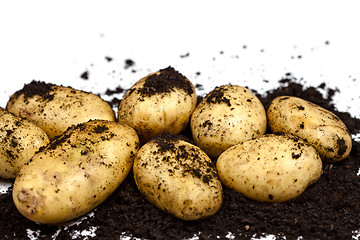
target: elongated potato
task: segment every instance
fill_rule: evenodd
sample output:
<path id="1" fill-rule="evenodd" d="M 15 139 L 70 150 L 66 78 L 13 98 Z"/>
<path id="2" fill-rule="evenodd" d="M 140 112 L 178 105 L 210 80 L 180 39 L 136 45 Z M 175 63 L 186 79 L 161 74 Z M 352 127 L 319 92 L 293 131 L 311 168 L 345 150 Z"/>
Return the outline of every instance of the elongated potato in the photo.
<path id="1" fill-rule="evenodd" d="M 226 85 L 216 88 L 208 94 L 205 97 L 198 105 L 194 111 L 191 118 L 191 127 L 193 138 L 197 146 L 204 150 L 209 156 L 215 159 L 225 150 L 232 146 L 261 135 L 265 133 L 267 124 L 266 119 L 266 113 L 262 104 L 258 98 L 247 89 L 243 87 L 234 85 Z"/>
<path id="2" fill-rule="evenodd" d="M 135 130 L 126 125 L 104 120 L 93 120 L 70 128 L 48 146 L 35 154 L 28 164 L 23 167 L 15 180 L 13 188 L 13 199 L 16 207 L 26 218 L 39 223 L 46 223 L 50 224 L 63 222 L 73 219 L 86 213 L 102 203 L 120 184 L 130 172 L 139 144 Z"/>
<path id="3" fill-rule="evenodd" d="M 295 97 L 285 96 L 281 96 L 274 99 L 267 110 L 268 124 L 272 132 L 278 132 L 291 133 L 304 139 L 314 146 L 320 154 L 323 159 L 327 161 L 334 162 L 341 161 L 349 155 L 352 147 L 352 140 L 348 130 L 344 123 L 333 113 L 317 105 L 302 99 Z"/>
<path id="4" fill-rule="evenodd" d="M 171 67 L 168 67 L 151 74 L 141 79 L 132 86 L 127 92 L 121 101 L 119 106 L 118 117 L 119 121 L 127 124 L 135 129 L 142 143 L 145 143 L 152 138 L 166 132 L 177 134 L 183 131 L 189 123 L 190 117 L 196 106 L 197 98 L 193 84 L 184 76 Z"/>
<path id="5" fill-rule="evenodd" d="M 199 148 L 185 141 L 170 135 L 161 135 L 143 146 L 139 151 L 134 162 L 133 170 L 135 181 L 142 195 L 152 204 L 162 210 L 169 213 L 178 218 L 185 220 L 195 220 L 204 218 L 214 214 L 218 211 L 222 203 L 222 187 L 215 166 L 207 155 Z"/>
<path id="6" fill-rule="evenodd" d="M 62 133 L 69 127 L 76 124 L 88 121 L 92 119 L 115 120 L 115 115 L 113 110 L 109 104 L 96 95 L 68 87 L 58 86 L 41 82 L 32 81 L 31 83 L 24 86 L 24 88 L 18 91 L 11 96 L 6 106 L 7 110 L 18 116 L 25 118 L 33 122 L 44 130 L 48 135 L 51 140 Z"/>
<path id="7" fill-rule="evenodd" d="M 227 186 L 243 194 L 247 197 L 258 201 L 273 202 L 284 202 L 301 195 L 308 186 L 316 181 L 320 178 L 322 170 L 322 162 L 320 157 L 315 148 L 303 140 L 295 136 L 284 134 L 280 135 L 268 134 L 249 140 L 230 148 L 221 154 L 217 161 L 217 167 L 221 181 Z"/>
<path id="8" fill-rule="evenodd" d="M 22 166 L 42 147 L 48 144 L 50 141 L 46 133 L 42 129 L 31 122 L 17 116 L 0 107 L 0 178 L 15 178 Z"/>

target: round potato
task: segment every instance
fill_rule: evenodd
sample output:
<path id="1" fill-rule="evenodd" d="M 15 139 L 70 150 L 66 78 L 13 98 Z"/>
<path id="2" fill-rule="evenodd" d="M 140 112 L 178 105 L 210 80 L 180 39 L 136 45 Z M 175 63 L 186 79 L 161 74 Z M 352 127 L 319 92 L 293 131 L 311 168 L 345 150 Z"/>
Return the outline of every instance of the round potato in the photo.
<path id="1" fill-rule="evenodd" d="M 135 129 L 142 143 L 146 142 L 152 138 L 159 135 L 164 132 L 168 132 L 173 134 L 177 134 L 183 131 L 188 124 L 191 114 L 196 106 L 197 98 L 193 84 L 184 76 L 171 67 L 169 67 L 151 74 L 141 79 L 132 86 L 127 92 L 121 101 L 119 106 L 118 117 L 119 122 L 124 122 Z"/>
<path id="2" fill-rule="evenodd" d="M 100 204 L 115 190 L 126 177 L 131 170 L 139 145 L 138 138 L 135 131 L 126 125 L 104 120 L 94 120 L 71 127 L 46 147 L 35 154 L 29 162 L 23 166 L 13 185 L 13 198 L 16 208 L 27 218 L 38 223 L 51 224 L 63 222 L 73 219 L 86 213 Z"/>
<path id="3" fill-rule="evenodd" d="M 1 144 L 0 149 L 0 178 L 15 178 L 22 166 L 42 147 L 48 144 L 50 141 L 46 133 L 42 129 L 31 122 L 17 116 L 0 107 L 0 140 Z"/>
<path id="4" fill-rule="evenodd" d="M 11 96 L 6 106 L 7 110 L 18 116 L 25 118 L 33 122 L 44 130 L 48 135 L 51 140 L 62 133 L 69 127 L 76 124 L 88 121 L 92 119 L 115 120 L 115 115 L 113 110 L 109 104 L 96 95 L 86 92 L 73 89 L 74 88 L 53 85 L 42 82 L 32 81 L 31 83 L 24 86 L 24 88 L 18 91 Z"/>
<path id="5" fill-rule="evenodd" d="M 334 162 L 341 161 L 349 155 L 352 147 L 352 140 L 348 130 L 344 123 L 334 114 L 327 110 L 317 105 L 305 100 L 295 97 L 285 96 L 281 96 L 274 99 L 271 103 L 267 111 L 268 123 L 272 132 L 279 132 L 290 133 L 299 137 L 307 141 L 315 147 L 325 161 Z"/>
<path id="6" fill-rule="evenodd" d="M 255 200 L 269 202 L 283 202 L 299 196 L 311 184 L 315 182 L 320 178 L 322 170 L 322 162 L 317 150 L 303 140 L 293 135 L 284 135 L 267 134 L 259 137 L 255 139 L 249 140 L 230 148 L 221 154 L 217 161 L 217 167 L 221 181 L 227 186 L 243 194 L 247 197 Z"/>
<path id="7" fill-rule="evenodd" d="M 204 218 L 214 214 L 218 211 L 222 203 L 222 186 L 217 174 L 215 166 L 207 155 L 199 148 L 189 143 L 174 136 L 166 134 L 158 137 L 149 142 L 140 148 L 135 160 L 133 169 L 135 181 L 140 191 L 146 200 L 163 211 L 167 212 L 180 219 L 187 220 L 195 220 Z"/>
<path id="8" fill-rule="evenodd" d="M 232 146 L 264 134 L 266 130 L 266 113 L 264 107 L 257 97 L 244 87 L 233 85 L 225 85 L 216 88 L 208 94 L 205 97 L 199 104 L 194 111 L 191 118 L 191 127 L 193 138 L 197 146 L 204 150 L 209 156 L 215 159 L 225 150 Z"/>

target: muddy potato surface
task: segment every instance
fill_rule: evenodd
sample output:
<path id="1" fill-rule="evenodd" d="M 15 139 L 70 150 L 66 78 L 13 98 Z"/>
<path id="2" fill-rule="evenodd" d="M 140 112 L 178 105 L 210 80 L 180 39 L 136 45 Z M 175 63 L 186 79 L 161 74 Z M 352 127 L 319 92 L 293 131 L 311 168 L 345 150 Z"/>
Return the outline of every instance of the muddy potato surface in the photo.
<path id="1" fill-rule="evenodd" d="M 167 212 L 180 219 L 187 220 L 195 220 L 204 218 L 214 214 L 218 211 L 222 203 L 222 186 L 217 174 L 216 168 L 207 155 L 199 148 L 189 143 L 170 135 L 166 136 L 161 135 L 143 146 L 139 151 L 134 162 L 133 170 L 135 181 L 140 191 L 146 200 L 163 211 Z"/>
<path id="2" fill-rule="evenodd" d="M 268 134 L 259 137 L 255 139 L 249 140 L 230 148 L 221 154 L 217 161 L 217 167 L 220 178 L 225 185 L 243 194 L 247 197 L 258 201 L 273 202 L 283 202 L 299 196 L 311 184 L 315 182 L 320 178 L 322 170 L 322 162 L 320 157 L 315 148 L 310 145 L 303 140 L 293 135 L 281 135 Z"/>
<path id="3" fill-rule="evenodd" d="M 33 81 L 29 84 L 25 85 L 24 88 L 13 94 L 10 98 L 6 106 L 7 110 L 18 116 L 28 119 L 43 129 L 48 135 L 51 140 L 55 137 L 59 135 L 72 125 L 88 121 L 92 119 L 115 120 L 115 115 L 113 110 L 110 105 L 98 96 L 91 93 L 80 91 L 69 87 L 57 86 L 56 85 Z"/>
<path id="4" fill-rule="evenodd" d="M 259 136 L 265 133 L 266 129 L 266 113 L 264 107 L 257 97 L 244 87 L 233 85 L 225 85 L 216 88 L 208 94 L 205 97 L 198 105 L 192 115 L 191 120 L 191 127 L 193 138 L 197 146 L 204 150 L 211 158 L 216 158 L 224 151 L 230 147 L 252 138 Z"/>
<path id="5" fill-rule="evenodd" d="M 16 207 L 26 218 L 39 223 L 46 223 L 50 224 L 64 222 L 85 214 L 100 204 L 115 190 L 126 177 L 131 170 L 134 158 L 139 146 L 138 138 L 134 130 L 126 125 L 104 120 L 93 120 L 70 128 L 48 146 L 35 154 L 28 164 L 23 167 L 15 180 L 13 188 L 13 199 Z"/>
<path id="6" fill-rule="evenodd" d="M 274 99 L 267 110 L 268 123 L 271 131 L 289 133 L 296 135 L 307 141 L 317 149 L 323 159 L 327 161 L 334 162 L 340 161 L 347 157 L 351 151 L 352 145 L 351 135 L 343 122 L 333 113 L 317 105 L 302 99 L 295 97 L 285 96 L 281 96 Z"/>
<path id="7" fill-rule="evenodd" d="M 15 178 L 22 166 L 42 147 L 48 144 L 50 141 L 46 133 L 42 129 L 31 122 L 17 116 L 0 107 L 0 174 L 0 178 Z"/>
<path id="8" fill-rule="evenodd" d="M 139 137 L 141 142 L 145 143 L 152 138 L 164 132 L 168 132 L 173 134 L 177 134 L 183 131 L 189 123 L 190 117 L 196 105 L 197 98 L 193 84 L 184 76 L 171 67 L 170 67 L 151 74 L 141 79 L 129 89 L 121 101 L 119 106 L 118 117 L 119 122 L 124 122 L 135 129 Z"/>

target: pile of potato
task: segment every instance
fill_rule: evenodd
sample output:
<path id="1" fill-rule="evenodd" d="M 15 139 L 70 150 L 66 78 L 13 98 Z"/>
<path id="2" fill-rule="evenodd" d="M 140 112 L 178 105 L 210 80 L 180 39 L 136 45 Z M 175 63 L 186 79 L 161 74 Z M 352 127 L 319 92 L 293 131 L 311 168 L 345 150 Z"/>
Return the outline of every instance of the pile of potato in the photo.
<path id="1" fill-rule="evenodd" d="M 68 221 L 89 212 L 104 201 L 121 183 L 133 169 L 134 179 L 141 193 L 150 203 L 176 217 L 185 220 L 197 220 L 213 215 L 220 209 L 223 201 L 222 184 L 258 201 L 281 202 L 297 197 L 310 185 L 320 178 L 322 170 L 322 161 L 338 162 L 347 157 L 352 149 L 351 137 L 344 123 L 332 113 L 308 101 L 290 96 L 277 96 L 266 110 L 258 98 L 244 87 L 233 85 L 223 85 L 208 93 L 198 104 L 194 86 L 188 79 L 173 68 L 169 67 L 143 77 L 127 91 L 119 106 L 117 117 L 110 105 L 94 94 L 60 86 L 34 81 L 12 95 L 5 109 L 0 108 L 0 178 L 15 178 L 13 189 L 13 200 L 18 210 L 29 219 L 42 224 L 52 224 Z M 194 143 L 179 136 L 189 124 L 192 132 Z M 267 127 L 272 133 L 266 133 Z"/>

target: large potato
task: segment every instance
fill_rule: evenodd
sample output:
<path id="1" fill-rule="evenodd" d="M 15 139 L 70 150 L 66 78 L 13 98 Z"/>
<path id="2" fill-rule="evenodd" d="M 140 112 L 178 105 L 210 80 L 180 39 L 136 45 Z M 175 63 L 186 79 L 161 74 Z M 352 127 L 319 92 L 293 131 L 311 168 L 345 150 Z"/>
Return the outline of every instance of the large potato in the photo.
<path id="1" fill-rule="evenodd" d="M 72 125 L 75 125 L 92 119 L 115 120 L 115 115 L 113 110 L 109 104 L 96 95 L 87 92 L 81 91 L 68 87 L 58 86 L 41 82 L 32 81 L 31 83 L 24 86 L 24 88 L 13 94 L 6 105 L 7 110 L 18 116 L 25 118 L 33 122 L 44 130 L 48 135 L 51 140 L 56 136 L 59 135 Z"/>
<path id="2" fill-rule="evenodd" d="M 49 139 L 45 132 L 42 129 L 31 122 L 17 116 L 0 107 L 0 178 L 15 178 L 22 166 L 42 147 L 49 143 Z"/>
<path id="3" fill-rule="evenodd" d="M 322 162 L 317 150 L 303 140 L 293 135 L 280 135 L 271 134 L 261 136 L 255 139 L 249 140 L 230 148 L 221 154 L 217 161 L 217 167 L 221 181 L 228 187 L 237 191 L 254 200 L 270 202 L 281 202 L 289 200 L 298 196 L 311 184 L 318 180 L 321 175 L 322 169 Z"/>
<path id="4" fill-rule="evenodd" d="M 226 85 L 216 88 L 208 94 L 205 97 L 199 104 L 194 111 L 191 118 L 191 127 L 193 138 L 197 146 L 201 147 L 211 158 L 216 158 L 225 150 L 232 146 L 261 135 L 265 133 L 266 129 L 266 113 L 264 107 L 257 97 L 244 87 L 233 85 Z"/>
<path id="5" fill-rule="evenodd" d="M 222 203 L 222 187 L 215 166 L 207 155 L 199 148 L 185 141 L 170 135 L 161 135 L 144 145 L 139 151 L 134 162 L 133 170 L 135 181 L 142 195 L 152 204 L 162 210 L 169 213 L 178 218 L 185 220 L 194 220 L 201 219 L 214 214 L 218 211 Z"/>
<path id="6" fill-rule="evenodd" d="M 173 134 L 177 134 L 183 131 L 188 124 L 191 114 L 195 108 L 196 104 L 197 98 L 193 84 L 184 76 L 171 67 L 170 67 L 151 74 L 141 79 L 132 86 L 127 92 L 121 101 L 119 106 L 118 117 L 119 122 L 124 122 L 135 129 L 142 143 L 146 142 L 152 138 L 164 132 L 168 132 Z"/>
<path id="7" fill-rule="evenodd" d="M 351 151 L 352 145 L 351 135 L 345 125 L 336 115 L 325 109 L 317 105 L 302 99 L 295 97 L 285 96 L 281 96 L 274 99 L 267 110 L 268 123 L 272 132 L 280 132 L 289 133 L 296 135 L 312 144 L 318 151 L 324 160 L 334 162 L 340 161 L 347 157 Z"/>
<path id="8" fill-rule="evenodd" d="M 104 120 L 93 120 L 70 128 L 45 148 L 35 154 L 28 164 L 23 167 L 15 180 L 13 188 L 13 200 L 18 210 L 27 218 L 38 223 L 46 223 L 50 224 L 63 222 L 73 219 L 86 213 L 100 204 L 114 191 L 130 172 L 139 145 L 136 133 L 133 129 L 126 125 Z"/>

